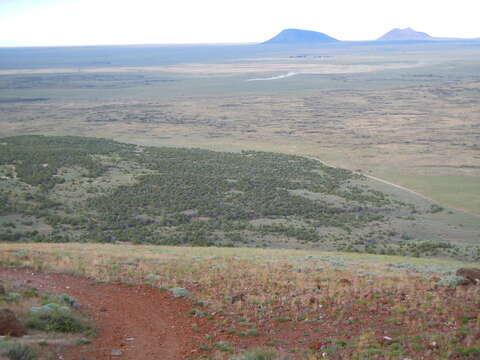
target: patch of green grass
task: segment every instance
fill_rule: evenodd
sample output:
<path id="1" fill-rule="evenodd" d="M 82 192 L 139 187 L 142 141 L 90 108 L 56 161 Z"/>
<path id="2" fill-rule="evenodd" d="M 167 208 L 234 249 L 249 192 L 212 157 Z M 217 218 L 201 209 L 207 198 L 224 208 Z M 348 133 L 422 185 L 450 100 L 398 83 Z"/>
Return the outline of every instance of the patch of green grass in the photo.
<path id="1" fill-rule="evenodd" d="M 475 360 L 479 358 L 480 358 L 480 347 L 460 347 L 456 349 L 457 353 L 461 354 L 466 360 Z"/>
<path id="2" fill-rule="evenodd" d="M 78 340 L 77 338 L 76 344 L 79 345 L 84 345 L 91 344 L 91 340 L 90 340 L 86 338 L 79 338 Z"/>
<path id="3" fill-rule="evenodd" d="M 391 180 L 402 185 L 413 188 L 425 195 L 433 198 L 443 204 L 449 205 L 456 208 L 464 209 L 476 214 L 480 214 L 480 182 L 477 176 L 451 175 L 414 175 L 396 174 L 391 176 Z"/>
<path id="4" fill-rule="evenodd" d="M 27 298 L 36 297 L 38 297 L 38 289 L 34 287 L 30 287 L 22 292 L 22 295 Z"/>
<path id="5" fill-rule="evenodd" d="M 256 337 L 259 336 L 259 333 L 257 329 L 249 329 L 246 333 L 247 336 L 252 336 Z"/>
<path id="6" fill-rule="evenodd" d="M 71 307 L 75 307 L 78 303 L 77 302 L 74 298 L 67 294 L 65 294 L 55 295 L 49 292 L 46 292 L 42 297 L 42 304 L 44 305 L 53 303 L 54 304 L 63 305 L 67 305 Z"/>
<path id="7" fill-rule="evenodd" d="M 0 302 L 3 301 L 9 303 L 14 303 L 19 304 L 22 298 L 22 294 L 14 292 L 10 292 L 4 296 L 0 297 Z"/>
<path id="8" fill-rule="evenodd" d="M 3 343 L 0 348 L 1 354 L 10 360 L 33 360 L 37 359 L 37 355 L 31 346 L 25 344 L 15 343 Z"/>
<path id="9" fill-rule="evenodd" d="M 257 348 L 259 349 L 254 349 L 238 355 L 234 357 L 230 358 L 230 360 L 273 360 L 277 358 L 277 353 L 273 349 L 263 348 Z"/>
<path id="10" fill-rule="evenodd" d="M 225 352 L 232 352 L 233 350 L 232 346 L 227 342 L 226 341 L 222 341 L 222 342 L 215 343 L 214 347 L 218 350 Z"/>

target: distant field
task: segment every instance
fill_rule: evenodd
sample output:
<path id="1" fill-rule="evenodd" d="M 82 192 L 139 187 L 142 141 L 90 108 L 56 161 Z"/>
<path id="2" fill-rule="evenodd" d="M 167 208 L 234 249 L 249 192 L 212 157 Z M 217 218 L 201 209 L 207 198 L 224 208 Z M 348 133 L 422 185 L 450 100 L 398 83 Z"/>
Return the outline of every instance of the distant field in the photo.
<path id="1" fill-rule="evenodd" d="M 473 213 L 480 214 L 480 197 L 475 195 L 480 193 L 480 180 L 477 176 L 447 175 L 425 175 L 421 176 L 409 175 L 396 174 L 382 176 L 393 181 L 400 182 L 411 188 L 415 188 L 420 192 L 442 203 L 449 204 L 459 209 L 464 209 Z"/>
<path id="2" fill-rule="evenodd" d="M 56 49 L 0 49 L 0 136 L 26 134 L 77 135 L 104 137 L 143 145 L 198 147 L 223 151 L 260 150 L 312 156 L 338 166 L 374 175 L 411 188 L 447 206 L 479 215 L 480 140 L 480 67 L 478 42 L 410 44 L 405 45 L 364 43 L 332 45 L 314 49 L 251 46 L 227 47 L 104 47 Z M 255 78 L 274 78 L 296 71 L 295 76 L 267 81 L 246 81 Z"/>

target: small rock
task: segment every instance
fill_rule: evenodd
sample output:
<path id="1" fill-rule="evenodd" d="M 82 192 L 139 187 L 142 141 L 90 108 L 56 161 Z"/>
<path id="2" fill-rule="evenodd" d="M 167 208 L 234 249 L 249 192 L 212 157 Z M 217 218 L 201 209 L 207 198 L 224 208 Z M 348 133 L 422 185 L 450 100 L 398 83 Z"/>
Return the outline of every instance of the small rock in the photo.
<path id="1" fill-rule="evenodd" d="M 479 284 L 480 282 L 480 269 L 478 268 L 461 268 L 457 270 L 456 275 L 465 278 L 466 281 L 462 281 L 462 284 L 459 285 L 470 285 Z"/>
<path id="2" fill-rule="evenodd" d="M 352 283 L 349 279 L 343 278 L 339 280 L 339 283 L 346 285 L 351 285 Z"/>
<path id="3" fill-rule="evenodd" d="M 316 342 L 309 345 L 310 349 L 318 351 L 325 348 L 331 344 L 331 341 L 327 340 L 326 341 L 318 342 Z"/>
<path id="4" fill-rule="evenodd" d="M 11 336 L 18 337 L 22 336 L 26 334 L 26 330 L 18 320 L 15 315 L 11 310 L 7 309 L 0 309 L 0 335 L 7 335 Z"/>
<path id="5" fill-rule="evenodd" d="M 108 311 L 107 308 L 103 307 L 101 309 L 100 307 L 100 312 L 107 312 Z"/>
<path id="6" fill-rule="evenodd" d="M 457 282 L 457 285 L 460 286 L 467 286 L 476 284 L 477 283 L 469 279 L 468 279 L 465 278 Z"/>
<path id="7" fill-rule="evenodd" d="M 231 302 L 233 304 L 238 301 L 244 301 L 245 295 L 245 293 L 240 293 L 238 294 L 233 296 Z"/>
<path id="8" fill-rule="evenodd" d="M 114 349 L 111 351 L 111 355 L 114 356 L 121 356 L 123 355 L 123 351 L 119 349 Z"/>
<path id="9" fill-rule="evenodd" d="M 381 344 L 385 345 L 389 345 L 393 343 L 393 339 L 392 338 L 388 336 L 386 336 L 382 337 L 379 341 Z"/>

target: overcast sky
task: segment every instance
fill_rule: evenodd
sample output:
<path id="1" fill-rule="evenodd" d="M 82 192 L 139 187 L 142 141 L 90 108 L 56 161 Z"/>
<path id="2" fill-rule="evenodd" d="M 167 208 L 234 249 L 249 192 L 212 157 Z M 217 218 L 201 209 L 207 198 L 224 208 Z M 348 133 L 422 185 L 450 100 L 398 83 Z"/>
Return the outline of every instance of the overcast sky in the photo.
<path id="1" fill-rule="evenodd" d="M 246 0 L 238 1 L 216 0 L 18 0 L 0 0 L 0 46 L 28 46 L 167 43 L 215 43 L 260 42 L 266 40 L 285 28 L 298 28 L 319 31 L 342 40 L 364 40 L 375 39 L 395 27 L 401 28 L 410 27 L 437 37 L 480 37 L 480 0 L 474 0 L 318 0 Z"/>

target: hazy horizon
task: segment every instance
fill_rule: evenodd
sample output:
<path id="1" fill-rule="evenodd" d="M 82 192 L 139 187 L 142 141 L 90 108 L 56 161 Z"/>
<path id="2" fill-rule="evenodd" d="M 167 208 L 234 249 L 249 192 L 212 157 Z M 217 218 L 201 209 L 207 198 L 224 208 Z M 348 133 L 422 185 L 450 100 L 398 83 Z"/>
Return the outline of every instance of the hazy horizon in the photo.
<path id="1" fill-rule="evenodd" d="M 247 0 L 241 3 L 229 3 L 218 0 L 207 0 L 202 3 L 182 0 L 173 3 L 163 4 L 148 0 L 138 0 L 134 3 L 127 1 L 104 0 L 100 3 L 93 0 L 1 0 L 0 5 L 0 32 L 4 35 L 0 41 L 0 47 L 119 45 L 245 44 L 262 42 L 274 36 L 283 29 L 292 28 L 319 31 L 341 40 L 352 41 L 366 41 L 376 39 L 392 29 L 410 27 L 437 37 L 480 38 L 480 25 L 476 17 L 480 6 L 467 0 L 440 4 L 431 0 L 422 2 L 407 0 L 398 8 L 379 0 L 371 0 L 360 3 L 354 1 L 342 0 L 332 3 L 321 4 L 315 1 L 298 0 L 293 8 L 289 3 L 278 3 L 270 0 L 261 2 Z"/>

